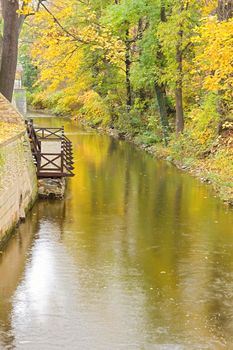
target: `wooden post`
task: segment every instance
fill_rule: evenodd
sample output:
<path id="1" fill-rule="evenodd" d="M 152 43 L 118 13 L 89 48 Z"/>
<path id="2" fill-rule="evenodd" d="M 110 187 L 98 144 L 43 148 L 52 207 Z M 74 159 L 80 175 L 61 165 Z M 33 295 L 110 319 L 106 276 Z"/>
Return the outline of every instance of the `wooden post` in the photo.
<path id="1" fill-rule="evenodd" d="M 37 174 L 39 177 L 40 172 L 41 162 L 41 153 L 39 152 L 36 153 L 37 168 Z"/>
<path id="2" fill-rule="evenodd" d="M 62 149 L 61 154 L 61 173 L 63 176 L 64 170 L 64 153 Z"/>

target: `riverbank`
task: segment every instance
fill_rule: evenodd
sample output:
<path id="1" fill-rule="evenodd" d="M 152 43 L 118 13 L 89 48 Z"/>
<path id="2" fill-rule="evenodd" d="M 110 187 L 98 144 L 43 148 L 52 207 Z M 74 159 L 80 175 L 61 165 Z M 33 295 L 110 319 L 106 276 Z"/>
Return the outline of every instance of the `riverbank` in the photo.
<path id="1" fill-rule="evenodd" d="M 97 127 L 90 124 L 79 118 L 79 122 L 86 127 L 94 128 L 96 130 L 101 133 L 106 133 L 117 139 L 124 139 L 134 144 L 158 159 L 162 159 L 171 163 L 179 169 L 179 170 L 187 172 L 199 179 L 200 181 L 209 185 L 212 187 L 218 197 L 225 203 L 230 206 L 233 206 L 233 182 L 232 178 L 233 174 L 233 155 L 232 126 L 226 131 L 222 133 L 209 151 L 205 156 L 201 158 L 196 157 L 191 148 L 189 150 L 184 134 L 169 143 L 166 147 L 162 143 L 151 144 L 145 144 L 138 135 L 136 137 L 118 130 L 107 127 Z"/>

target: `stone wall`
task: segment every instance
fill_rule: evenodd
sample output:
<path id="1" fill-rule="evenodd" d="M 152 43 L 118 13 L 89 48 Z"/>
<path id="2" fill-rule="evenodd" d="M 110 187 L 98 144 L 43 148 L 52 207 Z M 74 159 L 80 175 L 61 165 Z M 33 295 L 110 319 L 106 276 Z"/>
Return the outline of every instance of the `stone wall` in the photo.
<path id="1" fill-rule="evenodd" d="M 37 194 L 37 181 L 35 168 L 32 161 L 32 157 L 29 142 L 25 132 L 25 131 L 5 142 L 0 145 L 0 244 L 1 246 L 8 237 L 14 226 L 18 223 L 20 219 L 25 217 L 26 213 L 31 207 L 33 204 Z"/>

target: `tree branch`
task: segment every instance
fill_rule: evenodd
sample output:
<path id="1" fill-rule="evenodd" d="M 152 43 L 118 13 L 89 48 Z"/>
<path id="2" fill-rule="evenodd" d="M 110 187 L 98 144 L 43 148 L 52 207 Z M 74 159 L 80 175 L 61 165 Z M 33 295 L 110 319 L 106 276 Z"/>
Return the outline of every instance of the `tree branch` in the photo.
<path id="1" fill-rule="evenodd" d="M 39 0 L 39 2 L 41 5 L 45 10 L 53 19 L 55 23 L 59 26 L 61 30 L 69 36 L 76 40 L 77 41 L 81 43 L 88 44 L 90 43 L 86 42 L 82 39 L 78 37 L 72 33 L 67 30 L 53 14 L 44 3 L 45 0 Z"/>

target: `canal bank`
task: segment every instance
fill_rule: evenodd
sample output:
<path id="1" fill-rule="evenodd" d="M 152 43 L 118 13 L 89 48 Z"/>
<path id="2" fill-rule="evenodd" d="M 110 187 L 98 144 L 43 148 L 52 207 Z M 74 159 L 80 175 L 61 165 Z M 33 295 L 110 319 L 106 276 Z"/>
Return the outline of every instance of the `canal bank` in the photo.
<path id="1" fill-rule="evenodd" d="M 12 234 L 13 229 L 20 220 L 24 220 L 28 211 L 34 204 L 37 194 L 37 180 L 36 173 L 32 158 L 30 146 L 26 132 L 23 118 L 1 94 L 0 96 L 0 125 L 1 129 L 0 134 L 0 247 L 2 247 Z"/>
<path id="2" fill-rule="evenodd" d="M 201 182 L 209 185 L 214 191 L 214 195 L 216 195 L 226 204 L 233 207 L 233 182 L 232 178 L 233 174 L 233 124 L 230 122 L 226 129 L 223 129 L 217 140 L 205 155 L 198 156 L 189 149 L 191 149 L 190 140 L 185 140 L 185 136 L 179 135 L 176 139 L 171 141 L 167 146 L 160 142 L 153 144 L 147 144 L 142 141 L 143 137 L 139 135 L 134 136 L 130 133 L 118 130 L 114 128 L 93 126 L 82 119 L 78 119 L 78 122 L 82 124 L 84 127 L 91 128 L 102 134 L 107 134 L 117 139 L 123 139 L 133 144 L 151 155 L 156 159 L 161 159 L 170 163 L 183 172 L 186 172 L 195 177 Z"/>

